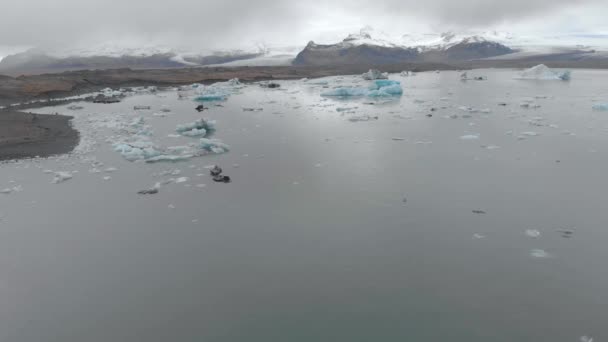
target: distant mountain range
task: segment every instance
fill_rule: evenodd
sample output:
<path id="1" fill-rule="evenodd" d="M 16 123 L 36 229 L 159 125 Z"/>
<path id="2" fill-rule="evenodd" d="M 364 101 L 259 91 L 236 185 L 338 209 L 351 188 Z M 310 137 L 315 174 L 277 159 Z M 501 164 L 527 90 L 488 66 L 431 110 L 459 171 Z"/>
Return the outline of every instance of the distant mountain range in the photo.
<path id="1" fill-rule="evenodd" d="M 312 41 L 302 48 L 259 48 L 246 51 L 239 50 L 209 53 L 190 53 L 176 52 L 169 48 L 145 47 L 141 48 L 119 49 L 112 45 L 84 50 L 77 50 L 61 53 L 52 53 L 35 49 L 7 56 L 0 61 L 0 74 L 10 75 L 52 73 L 75 70 L 114 69 L 122 68 L 141 69 L 158 69 L 209 66 L 269 66 L 284 65 L 313 66 L 342 65 L 374 65 L 408 63 L 435 63 L 456 64 L 468 61 L 481 61 L 500 64 L 509 61 L 539 60 L 544 61 L 608 61 L 608 35 L 575 34 L 547 37 L 517 37 L 508 33 L 492 31 L 468 33 L 449 32 L 438 34 L 407 34 L 395 37 L 367 27 L 336 43 L 317 44 Z"/>

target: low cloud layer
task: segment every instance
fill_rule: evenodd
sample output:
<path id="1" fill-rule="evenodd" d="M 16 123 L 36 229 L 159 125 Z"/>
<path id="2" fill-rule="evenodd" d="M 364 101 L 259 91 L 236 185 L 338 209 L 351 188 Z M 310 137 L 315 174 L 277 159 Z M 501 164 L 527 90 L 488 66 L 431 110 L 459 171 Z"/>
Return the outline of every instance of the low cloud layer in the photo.
<path id="1" fill-rule="evenodd" d="M 568 11 L 576 11 L 577 15 L 572 17 L 572 27 L 591 30 L 598 28 L 592 16 L 602 10 L 608 10 L 606 0 L 427 0 L 423 2 L 416 0 L 324 0 L 255 0 L 210 1 L 204 0 L 176 0 L 159 2 L 146 0 L 19 0 L 2 4 L 3 19 L 0 23 L 0 45 L 10 46 L 23 45 L 47 48 L 62 46 L 97 44 L 110 41 L 130 41 L 142 44 L 199 45 L 214 48 L 224 48 L 232 46 L 252 45 L 259 41 L 300 44 L 306 40 L 322 36 L 327 31 L 340 32 L 367 25 L 392 28 L 404 31 L 418 29 L 484 28 L 499 25 L 516 25 L 522 22 L 541 28 L 545 25 L 558 26 L 568 22 Z"/>

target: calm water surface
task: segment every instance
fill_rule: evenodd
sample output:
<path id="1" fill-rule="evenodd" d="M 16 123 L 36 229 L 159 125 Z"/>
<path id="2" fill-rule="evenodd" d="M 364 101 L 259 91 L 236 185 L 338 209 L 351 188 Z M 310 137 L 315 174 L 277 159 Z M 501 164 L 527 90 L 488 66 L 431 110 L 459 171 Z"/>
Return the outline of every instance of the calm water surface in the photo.
<path id="1" fill-rule="evenodd" d="M 22 186 L 21 192 L 0 195 L 0 342 L 76 342 L 373 341 L 577 341 L 585 334 L 601 341 L 608 339 L 608 200 L 608 112 L 592 112 L 593 103 L 608 102 L 608 71 L 575 70 L 571 82 L 514 80 L 515 71 L 480 70 L 468 74 L 488 76 L 488 82 L 461 82 L 457 72 L 422 73 L 410 78 L 390 77 L 403 82 L 404 97 L 385 103 L 366 104 L 370 99 L 343 101 L 321 98 L 323 86 L 300 81 L 283 82 L 280 91 L 249 85 L 222 105 L 199 115 L 192 100 L 179 100 L 176 91 L 131 96 L 118 105 L 81 104 L 85 109 L 70 112 L 66 106 L 36 109 L 41 113 L 61 112 L 75 116 L 74 125 L 82 131 L 83 143 L 78 153 L 62 157 L 0 165 L 0 188 Z M 175 164 L 130 163 L 112 150 L 111 142 L 118 133 L 110 122 L 142 116 L 155 132 L 153 140 L 163 146 L 184 145 L 194 139 L 168 137 L 178 125 L 202 117 L 217 120 L 217 137 L 232 147 L 228 154 L 202 157 Z M 214 184 L 204 167 L 218 163 L 233 180 L 231 184 Z M 168 178 L 189 177 L 185 183 L 164 185 L 158 195 L 141 196 L 136 193 Z M 73 172 L 74 179 L 52 185 L 53 176 L 43 170 Z M 356 77 L 329 78 L 329 87 L 360 82 Z M 378 121 L 352 122 L 347 119 L 362 115 L 378 116 Z M 150 105 L 153 110 L 134 112 L 134 105 Z M 173 110 L 167 117 L 155 116 L 162 107 Z M 352 114 L 336 111 L 340 107 L 357 107 Z M 533 250 L 545 251 L 547 258 L 533 257 Z M 539 230 L 540 237 L 528 237 L 526 230 Z M 260 107 L 263 111 L 245 112 L 242 107 Z M 91 173 L 111 167 L 119 169 L 110 173 Z M 573 230 L 569 239 L 558 230 Z M 462 105 L 480 110 L 466 113 Z M 540 108 L 521 108 L 523 102 Z M 474 134 L 478 139 L 461 139 Z"/>

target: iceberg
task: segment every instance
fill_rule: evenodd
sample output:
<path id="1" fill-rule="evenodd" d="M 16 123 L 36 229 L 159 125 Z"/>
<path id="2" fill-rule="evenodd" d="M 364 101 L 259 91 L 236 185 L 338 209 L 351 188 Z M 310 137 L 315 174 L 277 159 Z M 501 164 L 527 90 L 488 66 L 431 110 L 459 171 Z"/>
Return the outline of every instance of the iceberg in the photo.
<path id="1" fill-rule="evenodd" d="M 215 121 L 208 121 L 204 119 L 200 119 L 191 123 L 176 126 L 176 132 L 184 136 L 191 137 L 205 137 L 207 134 L 215 131 Z"/>
<path id="2" fill-rule="evenodd" d="M 217 139 L 213 139 L 201 138 L 199 142 L 199 148 L 202 150 L 212 153 L 216 154 L 220 154 L 228 152 L 230 148 L 228 145 Z"/>
<path id="3" fill-rule="evenodd" d="M 387 73 L 383 73 L 378 70 L 374 69 L 370 69 L 369 71 L 361 75 L 364 80 L 371 80 L 388 79 L 388 75 Z"/>
<path id="4" fill-rule="evenodd" d="M 210 102 L 225 101 L 233 94 L 237 93 L 237 91 L 243 87 L 242 83 L 236 78 L 225 82 L 220 82 L 207 86 L 196 84 L 191 86 L 196 92 L 198 96 L 195 99 L 195 101 L 204 102 Z M 181 94 L 180 97 L 184 97 Z"/>
<path id="5" fill-rule="evenodd" d="M 113 146 L 115 151 L 120 153 L 125 159 L 132 162 L 139 160 L 145 160 L 160 156 L 162 154 L 160 150 L 150 141 L 146 139 L 140 139 L 130 142 L 123 142 L 117 143 Z"/>
<path id="6" fill-rule="evenodd" d="M 52 181 L 53 184 L 58 184 L 64 182 L 73 178 L 73 176 L 71 173 L 63 171 L 58 171 L 60 172 L 55 172 L 54 178 Z"/>
<path id="7" fill-rule="evenodd" d="M 358 87 L 346 87 L 338 88 L 322 93 L 321 96 L 328 97 L 361 97 L 365 96 L 370 97 L 382 97 L 401 96 L 403 92 L 400 82 L 391 80 L 375 80 L 368 88 Z"/>
<path id="8" fill-rule="evenodd" d="M 523 71 L 517 79 L 538 80 L 558 80 L 569 81 L 571 77 L 571 72 L 566 70 L 567 71 L 555 71 L 543 64 L 541 64 L 536 66 L 529 69 Z"/>
<path id="9" fill-rule="evenodd" d="M 608 111 L 608 103 L 602 103 L 600 104 L 596 104 L 592 106 L 593 110 L 598 111 Z"/>

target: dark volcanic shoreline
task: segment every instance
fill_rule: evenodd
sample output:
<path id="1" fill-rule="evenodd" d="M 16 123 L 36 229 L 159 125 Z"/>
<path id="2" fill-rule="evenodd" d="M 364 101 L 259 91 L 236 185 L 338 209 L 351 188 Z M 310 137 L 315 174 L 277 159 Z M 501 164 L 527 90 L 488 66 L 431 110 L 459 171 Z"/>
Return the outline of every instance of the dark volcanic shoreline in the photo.
<path id="1" fill-rule="evenodd" d="M 543 63 L 556 68 L 608 68 L 608 62 L 575 61 L 553 61 L 530 59 L 521 61 L 495 60 L 482 60 L 448 64 L 438 63 L 404 63 L 385 65 L 350 65 L 328 66 L 285 66 L 263 67 L 242 67 L 230 68 L 226 67 L 204 68 L 162 69 L 136 70 L 126 69 L 72 71 L 62 73 L 12 77 L 0 75 L 0 106 L 7 106 L 25 102 L 55 99 L 94 92 L 108 87 L 113 88 L 141 86 L 157 86 L 166 87 L 197 83 L 207 84 L 237 78 L 244 82 L 251 82 L 267 80 L 289 80 L 305 78 L 315 78 L 340 75 L 359 74 L 374 68 L 393 73 L 406 70 L 419 72 L 437 70 L 455 70 L 481 68 L 526 68 Z"/>
<path id="2" fill-rule="evenodd" d="M 60 115 L 44 115 L 10 111 L 0 111 L 0 161 L 7 160 L 38 157 L 46 157 L 71 152 L 77 145 L 79 141 L 79 132 L 72 127 L 70 122 L 72 117 Z"/>

